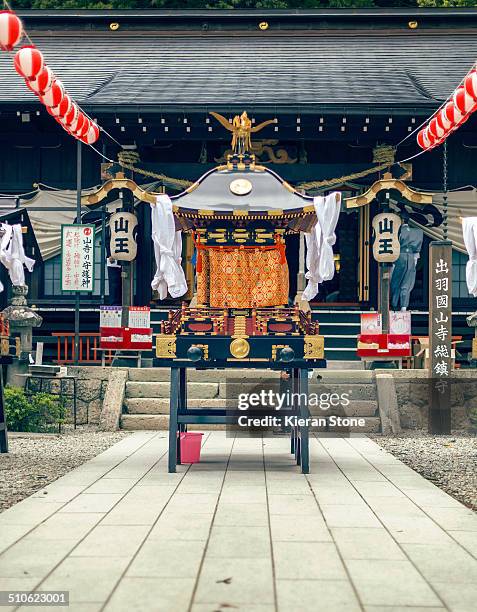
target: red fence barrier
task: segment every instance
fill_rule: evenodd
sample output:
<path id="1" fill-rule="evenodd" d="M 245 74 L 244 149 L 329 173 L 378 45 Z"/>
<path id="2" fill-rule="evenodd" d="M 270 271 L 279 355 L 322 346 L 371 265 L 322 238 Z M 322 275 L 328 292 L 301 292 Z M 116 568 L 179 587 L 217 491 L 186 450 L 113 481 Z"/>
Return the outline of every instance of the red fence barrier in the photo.
<path id="1" fill-rule="evenodd" d="M 96 364 L 100 365 L 102 362 L 102 354 L 104 351 L 104 358 L 105 364 L 109 365 L 113 359 L 113 350 L 100 348 L 100 334 L 96 332 L 90 333 L 79 333 L 79 364 Z M 74 346 L 75 334 L 70 332 L 52 332 L 52 336 L 57 338 L 57 350 L 56 363 L 61 365 L 74 364 Z"/>

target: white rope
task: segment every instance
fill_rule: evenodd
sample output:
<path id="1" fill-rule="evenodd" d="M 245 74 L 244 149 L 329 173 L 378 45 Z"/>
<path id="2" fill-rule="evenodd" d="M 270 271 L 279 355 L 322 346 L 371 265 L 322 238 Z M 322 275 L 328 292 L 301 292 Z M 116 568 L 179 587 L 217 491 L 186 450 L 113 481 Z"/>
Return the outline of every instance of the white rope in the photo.
<path id="1" fill-rule="evenodd" d="M 74 103 L 78 108 L 90 121 L 95 123 L 101 131 L 107 136 L 116 144 L 123 149 L 123 145 L 116 140 L 107 130 L 102 127 L 81 107 L 79 103 L 73 100 Z M 31 38 L 28 34 L 25 28 L 23 28 L 23 33 L 26 38 L 29 42 L 31 46 L 36 47 L 36 46 Z M 3 0 L 3 3 L 7 10 L 14 12 L 9 3 L 8 0 Z M 8 53 L 13 57 L 13 50 Z"/>
<path id="2" fill-rule="evenodd" d="M 99 151 L 92 145 L 90 143 L 89 147 L 94 151 L 101 157 L 105 160 L 111 163 L 118 163 L 111 159 L 106 156 Z"/>
<path id="3" fill-rule="evenodd" d="M 397 144 L 397 148 L 399 146 L 420 129 L 424 125 L 430 122 L 439 112 L 452 98 L 448 97 L 439 107 L 433 114 L 424 121 L 410 133 Z M 469 74 L 476 66 L 475 62 L 471 67 L 466 73 L 457 86 L 454 91 L 460 87 L 464 82 L 466 78 Z"/>

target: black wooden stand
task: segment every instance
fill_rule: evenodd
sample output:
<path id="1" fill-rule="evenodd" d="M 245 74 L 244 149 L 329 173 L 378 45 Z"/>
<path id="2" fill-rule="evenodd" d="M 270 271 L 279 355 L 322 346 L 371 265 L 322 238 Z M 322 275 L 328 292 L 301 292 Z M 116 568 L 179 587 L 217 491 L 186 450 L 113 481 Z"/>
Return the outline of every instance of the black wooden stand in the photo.
<path id="1" fill-rule="evenodd" d="M 170 397 L 169 446 L 168 469 L 170 473 L 176 472 L 176 466 L 181 463 L 179 434 L 186 430 L 188 424 L 227 424 L 227 411 L 223 409 L 207 408 L 189 408 L 187 402 L 187 368 L 196 367 L 191 361 L 176 361 L 171 368 Z M 302 473 L 309 473 L 309 426 L 299 424 L 291 429 L 291 452 L 295 457 L 297 465 L 300 465 Z M 285 370 L 292 372 L 291 386 L 295 392 L 308 395 L 308 373 L 309 365 L 304 362 L 298 368 L 290 365 L 275 369 Z M 305 419 L 309 417 L 309 410 L 305 402 L 300 402 L 298 409 L 298 416 Z M 249 364 L 241 368 L 263 368 L 264 364 L 259 362 L 255 365 Z M 205 367 L 201 364 L 199 369 L 214 369 L 214 367 Z"/>

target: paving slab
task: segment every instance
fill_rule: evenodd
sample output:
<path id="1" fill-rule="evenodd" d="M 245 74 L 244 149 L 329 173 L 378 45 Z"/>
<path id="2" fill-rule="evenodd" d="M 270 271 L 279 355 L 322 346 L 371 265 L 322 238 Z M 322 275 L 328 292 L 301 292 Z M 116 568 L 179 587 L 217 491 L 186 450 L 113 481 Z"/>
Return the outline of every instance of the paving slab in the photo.
<path id="1" fill-rule="evenodd" d="M 216 431 L 206 434 L 200 464 L 178 466 L 177 474 L 167 474 L 167 438 L 161 433 L 141 431 L 131 435 L 102 454 L 0 515 L 0 589 L 70 590 L 70 612 L 112 612 L 153 610 L 159 612 L 211 612 L 228 609 L 250 612 L 305 612 L 319 609 L 328 612 L 435 612 L 440 611 L 473 612 L 477 598 L 477 515 L 365 437 L 310 439 L 311 474 L 302 476 L 289 452 L 289 439 L 282 437 L 259 439 L 228 438 L 224 432 Z"/>
<path id="2" fill-rule="evenodd" d="M 188 578 L 194 579 L 197 575 L 206 545 L 205 541 L 180 541 L 160 539 L 147 541 L 141 548 L 133 560 L 126 575 L 130 577 Z"/>
<path id="3" fill-rule="evenodd" d="M 409 560 L 347 560 L 345 562 L 350 573 L 351 579 L 363 604 L 387 606 L 397 605 L 408 606 L 438 606 L 442 603 L 429 584 L 421 575 Z"/>
<path id="4" fill-rule="evenodd" d="M 105 602 L 122 576 L 128 564 L 128 559 L 124 557 L 111 557 L 107 558 L 101 557 L 68 557 L 41 583 L 41 590 L 67 590 L 70 594 L 70 599 L 73 603 L 100 602 Z"/>
<path id="5" fill-rule="evenodd" d="M 189 578 L 137 578 L 125 577 L 120 583 L 105 608 L 105 612 L 143 612 L 147 611 L 168 612 L 185 612 L 188 608 L 194 586 L 194 580 Z"/>
<path id="6" fill-rule="evenodd" d="M 71 557 L 123 557 L 132 558 L 148 534 L 149 526 L 131 526 L 99 525 L 94 528 L 79 544 L 71 553 Z"/>
<path id="7" fill-rule="evenodd" d="M 350 583 L 344 580 L 277 580 L 278 609 L 282 612 L 315 612 L 320 609 L 329 612 L 357 612 L 361 610 L 358 599 Z"/>
<path id="8" fill-rule="evenodd" d="M 346 572 L 335 545 L 333 542 L 274 542 L 273 549 L 276 575 L 277 579 L 298 580 L 346 580 Z"/>

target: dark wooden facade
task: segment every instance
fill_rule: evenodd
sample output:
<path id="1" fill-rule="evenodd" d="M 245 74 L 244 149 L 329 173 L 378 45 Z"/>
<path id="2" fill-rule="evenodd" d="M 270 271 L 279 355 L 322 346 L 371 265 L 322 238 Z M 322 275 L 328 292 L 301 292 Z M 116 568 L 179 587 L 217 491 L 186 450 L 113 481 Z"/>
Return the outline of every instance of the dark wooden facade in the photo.
<path id="1" fill-rule="evenodd" d="M 260 14 L 248 11 L 170 12 L 27 12 L 22 16 L 33 39 L 46 46 L 53 69 L 62 77 L 82 106 L 121 144 L 137 146 L 140 169 L 174 178 L 194 180 L 219 162 L 229 148 L 229 135 L 208 113 L 211 109 L 229 116 L 245 110 L 258 122 L 274 117 L 279 121 L 255 136 L 259 160 L 292 184 L 353 175 L 374 165 L 372 149 L 381 144 L 396 145 L 433 111 L 463 75 L 477 55 L 477 10 L 459 11 L 426 10 L 372 11 L 279 11 Z M 11 85 L 13 94 L 0 94 L 0 194 L 28 193 L 38 183 L 61 189 L 76 187 L 76 146 L 31 95 L 20 93 L 16 83 Z M 337 291 L 336 307 L 357 309 L 377 306 L 377 269 L 369 256 L 369 285 L 364 293 L 359 269 L 366 248 L 358 211 L 342 216 L 338 229 L 339 272 L 330 286 L 324 288 L 324 299 Z M 473 117 L 448 142 L 448 189 L 474 184 L 477 159 L 477 118 Z M 135 303 L 149 304 L 153 261 L 147 205 L 139 204 L 141 235 L 135 286 Z M 443 147 L 412 160 L 413 175 L 410 184 L 420 190 L 437 191 L 443 187 Z M 45 291 L 45 264 L 32 281 L 31 300 L 40 307 L 72 306 L 74 297 Z M 428 302 L 427 237 L 421 255 L 411 309 L 426 311 Z M 345 46 L 353 63 L 345 65 L 332 59 L 315 70 L 306 48 L 317 54 L 326 43 Z M 102 158 L 93 149 L 83 148 L 82 186 L 89 187 L 100 184 Z M 142 45 L 143 38 L 149 45 L 171 40 L 185 51 L 183 56 L 173 54 L 153 66 Z M 378 178 L 377 174 L 351 179 L 332 186 L 354 196 Z M 217 76 L 209 72 L 215 49 L 226 50 L 229 43 L 233 52 L 250 46 L 252 54 L 217 60 Z M 120 147 L 104 135 L 96 147 L 107 159 L 116 159 Z M 396 160 L 412 156 L 418 151 L 413 137 L 398 147 Z M 454 311 L 471 310 L 473 301 L 461 291 L 454 298 Z M 100 290 L 97 295 L 81 298 L 84 309 L 98 306 L 104 300 Z M 462 44 L 462 53 L 451 52 L 448 66 L 441 63 L 444 47 Z M 108 71 L 101 65 L 95 74 L 95 53 L 102 54 L 108 48 Z M 297 68 L 281 71 L 280 56 L 293 57 Z M 297 258 L 297 242 L 291 240 L 288 249 L 292 270 Z M 71 328 L 69 313 L 56 316 L 57 327 Z M 175 194 L 178 189 L 174 182 L 157 180 L 156 184 Z M 455 262 L 462 279 L 466 257 L 456 253 Z M 434 63 L 427 56 L 419 63 L 428 46 L 436 45 Z M 220 90 L 235 86 L 236 92 L 225 103 Z M 231 65 L 235 71 L 235 84 L 224 83 L 225 76 Z M 157 179 L 136 174 L 137 183 L 148 183 Z M 118 67 L 128 53 L 130 64 L 116 71 L 116 52 Z M 389 69 L 383 72 L 379 65 L 387 52 Z M 79 41 L 93 50 L 83 58 Z M 306 98 L 315 86 L 317 91 L 316 100 Z M 7 75 L 6 64 L 0 62 L 0 75 Z M 266 21 L 270 27 L 261 32 L 258 23 Z M 410 21 L 419 22 L 416 31 L 409 27 Z M 378 62 L 373 69 L 373 52 Z M 331 98 L 326 94 L 332 82 Z"/>

